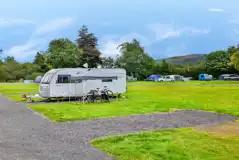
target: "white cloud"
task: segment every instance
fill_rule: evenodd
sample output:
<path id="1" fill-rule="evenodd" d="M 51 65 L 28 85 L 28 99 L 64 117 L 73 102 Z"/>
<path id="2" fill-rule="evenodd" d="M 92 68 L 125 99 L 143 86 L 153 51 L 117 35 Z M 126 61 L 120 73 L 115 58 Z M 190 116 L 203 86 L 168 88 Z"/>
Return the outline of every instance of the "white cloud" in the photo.
<path id="1" fill-rule="evenodd" d="M 162 39 L 166 39 L 172 37 L 177 37 L 181 36 L 182 32 L 178 30 L 174 30 L 176 31 L 169 31 L 164 34 L 163 34 L 160 36 Z"/>
<path id="2" fill-rule="evenodd" d="M 175 37 L 179 37 L 183 35 L 198 35 L 211 33 L 209 29 L 202 29 L 187 27 L 176 28 L 171 24 L 153 24 L 148 27 L 152 30 L 155 35 L 155 37 L 151 37 L 150 34 L 146 36 L 142 35 L 138 33 L 130 33 L 122 36 L 118 35 L 107 35 L 103 37 L 99 40 L 100 50 L 103 54 L 103 56 L 115 57 L 117 54 L 121 54 L 117 48 L 122 43 L 130 41 L 134 38 L 140 41 L 143 47 L 145 47 L 149 46 L 155 42 Z M 184 48 L 181 45 L 180 48 Z M 172 51 L 167 51 L 170 52 Z"/>
<path id="3" fill-rule="evenodd" d="M 153 24 L 148 27 L 155 33 L 155 35 L 157 40 L 161 39 L 165 39 L 174 37 L 178 37 L 182 34 L 181 31 L 181 30 L 173 28 L 174 27 L 170 24 Z"/>
<path id="4" fill-rule="evenodd" d="M 119 49 L 116 48 L 121 44 L 125 42 L 128 42 L 134 39 L 134 38 L 140 41 L 143 47 L 148 46 L 152 44 L 153 42 L 148 38 L 144 36 L 137 33 L 130 33 L 122 36 L 116 35 L 107 35 L 103 37 L 99 40 L 100 48 L 101 53 L 102 51 L 103 56 L 110 57 L 116 57 L 117 54 L 120 54 Z"/>
<path id="5" fill-rule="evenodd" d="M 72 18 L 60 18 L 62 19 L 58 19 L 52 20 L 42 24 L 42 25 L 37 26 L 33 34 L 26 43 L 21 44 L 13 46 L 4 52 L 4 55 L 7 56 L 13 56 L 17 59 L 21 61 L 23 61 L 27 58 L 34 56 L 43 46 L 46 47 L 50 40 L 51 40 L 57 37 L 53 33 L 53 32 L 67 27 L 72 24 L 73 21 Z M 22 20 L 18 20 L 19 23 L 24 21 L 22 21 Z"/>
<path id="6" fill-rule="evenodd" d="M 56 30 L 63 29 L 69 26 L 73 23 L 73 19 L 71 18 L 61 18 L 53 20 L 47 22 L 44 24 L 37 27 L 35 32 L 37 35 L 41 35 L 51 33 L 51 32 Z"/>
<path id="7" fill-rule="evenodd" d="M 198 29 L 192 28 L 188 28 L 187 30 L 192 33 L 195 34 L 209 34 L 210 32 L 210 30 L 208 29 Z"/>
<path id="8" fill-rule="evenodd" d="M 208 11 L 211 12 L 224 12 L 224 10 L 220 8 L 209 8 Z"/>
<path id="9" fill-rule="evenodd" d="M 34 22 L 30 20 L 24 19 L 18 18 L 20 19 L 12 19 L 0 18 L 0 27 L 6 27 L 16 25 L 32 24 L 34 24 Z"/>
<path id="10" fill-rule="evenodd" d="M 119 49 L 116 48 L 121 44 L 119 42 L 112 40 L 109 41 L 104 44 L 103 45 L 101 49 L 100 50 L 103 54 L 103 56 L 110 57 L 116 57 L 116 55 L 120 54 Z"/>
<path id="11" fill-rule="evenodd" d="M 7 50 L 3 53 L 8 56 L 13 56 L 17 59 L 20 60 L 24 60 L 25 58 L 33 55 L 36 54 L 39 43 L 38 42 L 30 41 L 26 43 L 21 45 L 16 45 L 12 47 L 8 50 Z"/>
<path id="12" fill-rule="evenodd" d="M 206 34 L 210 33 L 210 30 L 208 29 L 201 29 L 189 27 L 174 27 L 173 24 L 153 24 L 148 27 L 153 31 L 154 31 L 155 35 L 157 40 L 161 40 L 175 37 L 179 37 L 185 34 L 193 35 L 200 34 Z"/>

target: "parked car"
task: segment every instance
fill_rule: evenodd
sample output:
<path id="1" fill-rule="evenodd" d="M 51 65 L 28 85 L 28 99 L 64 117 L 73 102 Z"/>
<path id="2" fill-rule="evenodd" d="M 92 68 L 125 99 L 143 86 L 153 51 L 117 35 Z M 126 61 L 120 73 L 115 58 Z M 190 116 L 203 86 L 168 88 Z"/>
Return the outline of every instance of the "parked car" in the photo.
<path id="1" fill-rule="evenodd" d="M 239 80 L 239 76 L 235 74 L 231 74 L 229 75 L 224 77 L 224 80 L 237 81 Z"/>
<path id="2" fill-rule="evenodd" d="M 157 81 L 160 77 L 161 79 L 161 75 L 151 75 L 145 80 L 148 81 Z"/>
<path id="3" fill-rule="evenodd" d="M 174 79 L 169 76 L 164 76 L 160 78 L 156 81 L 163 82 L 174 82 Z"/>

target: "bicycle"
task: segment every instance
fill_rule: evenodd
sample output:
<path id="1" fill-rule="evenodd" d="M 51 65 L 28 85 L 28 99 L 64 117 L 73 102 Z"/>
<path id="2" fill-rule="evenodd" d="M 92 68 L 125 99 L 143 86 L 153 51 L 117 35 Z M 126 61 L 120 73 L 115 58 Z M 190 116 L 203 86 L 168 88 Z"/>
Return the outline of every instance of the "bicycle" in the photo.
<path id="1" fill-rule="evenodd" d="M 103 90 L 100 90 L 100 88 L 98 88 L 95 90 L 89 90 L 91 91 L 87 94 L 86 99 L 87 102 L 92 103 L 97 102 L 99 99 L 102 103 L 104 99 L 105 101 L 106 99 L 109 103 L 110 102 L 114 95 L 112 91 L 108 89 L 107 89 L 106 85 Z"/>

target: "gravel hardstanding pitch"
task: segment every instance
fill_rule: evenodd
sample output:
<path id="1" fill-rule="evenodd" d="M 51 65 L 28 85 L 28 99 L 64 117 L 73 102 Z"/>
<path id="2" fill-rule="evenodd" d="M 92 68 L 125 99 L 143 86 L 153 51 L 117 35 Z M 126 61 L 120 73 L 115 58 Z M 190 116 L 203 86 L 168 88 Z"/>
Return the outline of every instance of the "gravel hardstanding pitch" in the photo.
<path id="1" fill-rule="evenodd" d="M 197 111 L 178 111 L 170 113 L 163 113 L 112 118 L 108 118 L 89 120 L 59 123 L 52 123 L 24 106 L 24 104 L 18 104 L 0 96 L 0 159 L 3 160 L 109 160 L 113 159 L 106 154 L 108 153 L 102 153 L 90 145 L 89 141 L 95 138 L 112 135 L 116 135 L 144 131 L 155 130 L 165 128 L 170 128 L 189 127 L 199 125 L 213 125 L 224 122 L 236 120 L 238 118 L 236 117 L 209 112 Z"/>

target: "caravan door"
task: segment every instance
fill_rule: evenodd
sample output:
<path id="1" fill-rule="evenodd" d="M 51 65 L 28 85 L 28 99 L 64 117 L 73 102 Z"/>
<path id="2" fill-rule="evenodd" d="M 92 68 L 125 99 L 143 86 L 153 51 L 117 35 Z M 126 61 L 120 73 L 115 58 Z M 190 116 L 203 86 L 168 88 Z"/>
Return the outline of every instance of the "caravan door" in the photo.
<path id="1" fill-rule="evenodd" d="M 58 75 L 58 76 L 54 89 L 54 93 L 55 97 L 65 97 L 74 96 L 75 94 L 75 84 L 72 84 L 70 80 L 71 75 Z"/>
<path id="2" fill-rule="evenodd" d="M 83 96 L 83 85 L 84 81 L 80 80 L 74 80 L 73 83 L 74 83 L 75 95 L 76 97 L 80 97 Z"/>

